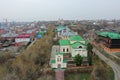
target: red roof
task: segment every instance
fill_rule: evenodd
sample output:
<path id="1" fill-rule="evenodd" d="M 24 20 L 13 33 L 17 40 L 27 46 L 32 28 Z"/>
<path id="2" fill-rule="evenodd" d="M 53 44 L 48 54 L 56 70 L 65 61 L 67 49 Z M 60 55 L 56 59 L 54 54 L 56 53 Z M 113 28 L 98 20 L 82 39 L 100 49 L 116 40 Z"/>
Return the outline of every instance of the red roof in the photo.
<path id="1" fill-rule="evenodd" d="M 32 35 L 30 34 L 21 34 L 16 37 L 18 38 L 28 38 Z"/>
<path id="2" fill-rule="evenodd" d="M 3 34 L 7 32 L 6 30 L 2 29 L 0 29 L 0 33 Z"/>
<path id="3" fill-rule="evenodd" d="M 34 28 L 33 31 L 38 31 L 40 29 L 38 28 Z"/>

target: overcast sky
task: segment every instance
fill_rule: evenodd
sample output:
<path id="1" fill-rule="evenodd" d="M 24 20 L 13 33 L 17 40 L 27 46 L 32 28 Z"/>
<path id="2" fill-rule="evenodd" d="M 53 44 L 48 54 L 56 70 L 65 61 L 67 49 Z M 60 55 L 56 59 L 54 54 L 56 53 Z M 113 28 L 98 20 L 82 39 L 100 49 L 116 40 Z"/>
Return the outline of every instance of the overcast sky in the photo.
<path id="1" fill-rule="evenodd" d="M 29 21 L 46 20 L 57 20 L 59 18 L 74 20 L 91 19 L 120 19 L 120 0 L 0 0 L 0 21 L 3 21 L 3 18 L 7 18 L 10 21 Z"/>

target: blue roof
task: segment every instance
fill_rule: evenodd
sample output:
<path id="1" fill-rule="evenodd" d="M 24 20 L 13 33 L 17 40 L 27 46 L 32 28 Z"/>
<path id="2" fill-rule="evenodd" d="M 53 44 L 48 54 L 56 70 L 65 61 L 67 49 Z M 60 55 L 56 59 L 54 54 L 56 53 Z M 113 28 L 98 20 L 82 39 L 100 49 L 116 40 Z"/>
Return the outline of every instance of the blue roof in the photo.
<path id="1" fill-rule="evenodd" d="M 41 37 L 42 39 L 42 35 L 38 34 L 36 37 L 40 39 Z"/>
<path id="2" fill-rule="evenodd" d="M 77 33 L 72 31 L 67 32 L 63 33 L 63 36 L 72 36 L 77 35 Z"/>

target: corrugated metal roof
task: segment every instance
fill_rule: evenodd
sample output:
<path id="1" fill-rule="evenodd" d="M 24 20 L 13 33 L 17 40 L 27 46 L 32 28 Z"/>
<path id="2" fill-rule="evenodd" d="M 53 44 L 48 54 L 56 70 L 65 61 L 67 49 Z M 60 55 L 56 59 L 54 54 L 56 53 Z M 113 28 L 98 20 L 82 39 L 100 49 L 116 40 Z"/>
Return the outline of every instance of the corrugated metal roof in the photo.
<path id="1" fill-rule="evenodd" d="M 65 53 L 57 52 L 56 51 L 56 55 L 60 55 L 58 54 L 62 55 Z"/>
<path id="2" fill-rule="evenodd" d="M 55 60 L 51 60 L 51 63 L 56 63 L 56 61 Z"/>
<path id="3" fill-rule="evenodd" d="M 70 39 L 72 41 L 83 41 L 84 40 L 81 36 L 77 35 L 73 36 L 71 36 Z"/>
<path id="4" fill-rule="evenodd" d="M 104 37 L 108 37 L 112 39 L 120 39 L 120 34 L 119 33 L 111 32 L 101 32 L 97 33 L 97 34 Z"/>
<path id="5" fill-rule="evenodd" d="M 28 34 L 19 34 L 19 35 L 15 37 L 19 38 L 26 37 L 30 37 L 32 35 Z"/>
<path id="6" fill-rule="evenodd" d="M 72 36 L 77 35 L 77 33 L 72 31 L 68 31 L 68 32 L 63 33 L 63 36 Z"/>
<path id="7" fill-rule="evenodd" d="M 84 44 L 79 42 L 76 42 L 70 46 L 75 49 L 75 48 L 79 48 L 79 46 L 82 46 L 80 45 L 85 46 L 87 45 Z"/>
<path id="8" fill-rule="evenodd" d="M 69 45 L 70 45 L 70 41 L 68 40 L 59 40 L 59 44 L 63 46 L 66 45 L 64 46 Z"/>
<path id="9" fill-rule="evenodd" d="M 60 25 L 56 28 L 56 31 L 60 31 L 66 29 L 66 26 Z"/>

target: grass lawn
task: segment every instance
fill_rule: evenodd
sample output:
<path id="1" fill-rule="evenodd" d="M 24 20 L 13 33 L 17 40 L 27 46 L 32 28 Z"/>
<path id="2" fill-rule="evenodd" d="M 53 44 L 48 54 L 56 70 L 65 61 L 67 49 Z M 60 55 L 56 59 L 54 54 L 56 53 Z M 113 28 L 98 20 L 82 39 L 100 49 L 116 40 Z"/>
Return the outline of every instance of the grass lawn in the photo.
<path id="1" fill-rule="evenodd" d="M 90 76 L 91 78 L 91 74 L 85 73 L 77 73 L 75 74 L 66 74 L 65 76 L 65 80 L 91 80 Z"/>

